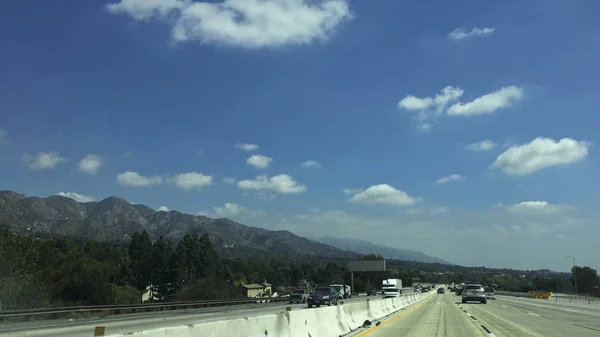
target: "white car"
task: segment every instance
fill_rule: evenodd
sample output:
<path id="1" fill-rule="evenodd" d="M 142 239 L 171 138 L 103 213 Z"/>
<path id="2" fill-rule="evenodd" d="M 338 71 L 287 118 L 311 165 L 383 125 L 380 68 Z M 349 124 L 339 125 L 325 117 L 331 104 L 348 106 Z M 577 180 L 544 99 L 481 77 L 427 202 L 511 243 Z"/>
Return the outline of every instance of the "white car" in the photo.
<path id="1" fill-rule="evenodd" d="M 485 297 L 488 299 L 496 299 L 496 294 L 494 289 L 492 288 L 485 288 Z"/>

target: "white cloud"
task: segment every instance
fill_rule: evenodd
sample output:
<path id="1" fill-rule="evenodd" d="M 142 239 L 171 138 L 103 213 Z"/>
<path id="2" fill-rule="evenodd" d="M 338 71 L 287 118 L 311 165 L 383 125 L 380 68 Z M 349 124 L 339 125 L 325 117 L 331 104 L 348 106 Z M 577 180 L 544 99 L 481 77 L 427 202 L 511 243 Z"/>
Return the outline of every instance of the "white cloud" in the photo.
<path id="1" fill-rule="evenodd" d="M 96 200 L 92 197 L 72 192 L 59 192 L 57 195 L 69 198 L 75 200 L 75 201 L 84 203 L 87 202 L 92 202 Z"/>
<path id="2" fill-rule="evenodd" d="M 342 23 L 353 18 L 347 2 L 343 0 L 323 0 L 319 1 L 297 0 L 227 0 L 219 2 L 174 0 L 121 0 L 120 2 L 107 5 L 108 11 L 115 14 L 125 13 L 139 21 L 148 21 L 152 19 L 159 19 L 171 26 L 171 39 L 176 42 L 196 40 L 208 44 L 220 44 L 248 48 L 275 47 L 294 44 L 298 45 L 327 40 Z"/>
<path id="3" fill-rule="evenodd" d="M 499 109 L 509 107 L 515 102 L 521 99 L 524 95 L 524 91 L 522 88 L 515 86 L 507 86 L 491 93 L 486 94 L 477 98 L 470 102 L 464 103 L 460 102 L 453 105 L 449 108 L 447 112 L 449 116 L 472 116 L 485 114 L 489 114 Z"/>
<path id="4" fill-rule="evenodd" d="M 398 107 L 405 110 L 413 112 L 417 112 L 417 115 L 413 118 L 416 120 L 418 129 L 424 132 L 429 131 L 432 127 L 432 122 L 435 118 L 437 116 L 441 115 L 448 104 L 458 99 L 463 95 L 464 91 L 457 87 L 447 86 L 433 97 L 428 96 L 423 98 L 420 98 L 409 94 L 398 103 Z"/>
<path id="5" fill-rule="evenodd" d="M 270 157 L 265 156 L 261 155 L 253 155 L 247 159 L 247 163 L 257 168 L 262 169 L 266 168 L 272 163 L 273 159 Z"/>
<path id="6" fill-rule="evenodd" d="M 540 213 L 547 214 L 559 212 L 570 209 L 571 207 L 567 205 L 559 204 L 551 204 L 545 201 L 525 201 L 510 206 L 506 209 L 512 213 Z"/>
<path id="7" fill-rule="evenodd" d="M 478 152 L 484 151 L 488 151 L 494 148 L 497 144 L 490 140 L 484 140 L 479 142 L 468 144 L 465 149 L 472 151 L 480 151 Z"/>
<path id="8" fill-rule="evenodd" d="M 248 210 L 244 207 L 237 204 L 231 203 L 227 203 L 222 207 L 214 207 L 214 210 L 217 215 L 221 217 L 225 217 L 235 215 Z"/>
<path id="9" fill-rule="evenodd" d="M 489 27 L 479 28 L 475 27 L 469 32 L 462 28 L 458 28 L 453 31 L 449 34 L 449 38 L 453 40 L 461 40 L 469 37 L 478 36 L 487 36 L 493 34 L 495 30 L 495 28 L 487 28 Z"/>
<path id="10" fill-rule="evenodd" d="M 228 177 L 223 177 L 222 180 L 222 182 L 229 184 L 234 184 L 236 183 L 236 179 Z"/>
<path id="11" fill-rule="evenodd" d="M 381 204 L 401 206 L 410 206 L 421 200 L 419 198 L 413 198 L 403 191 L 395 189 L 395 188 L 387 184 L 378 184 L 370 187 L 363 191 L 359 192 L 352 197 L 348 202 L 371 204 Z"/>
<path id="12" fill-rule="evenodd" d="M 47 152 L 49 153 L 42 152 L 38 152 L 34 155 L 28 154 L 26 153 L 22 155 L 23 161 L 29 164 L 29 168 L 33 171 L 38 171 L 42 170 L 55 169 L 59 164 L 68 162 L 68 159 L 62 157 L 56 152 Z"/>
<path id="13" fill-rule="evenodd" d="M 307 160 L 301 164 L 302 166 L 307 168 L 316 167 L 320 167 L 322 166 L 319 162 L 312 160 Z"/>
<path id="14" fill-rule="evenodd" d="M 254 144 L 247 144 L 239 143 L 234 146 L 234 147 L 246 151 L 253 151 L 258 149 L 259 147 L 258 145 Z"/>
<path id="15" fill-rule="evenodd" d="M 257 177 L 253 180 L 244 180 L 238 181 L 238 187 L 247 190 L 271 190 L 271 191 L 285 194 L 292 193 L 298 193 L 305 192 L 307 189 L 306 185 L 301 185 L 290 176 L 285 174 L 281 174 L 270 178 L 264 175 L 255 176 Z"/>
<path id="16" fill-rule="evenodd" d="M 201 173 L 197 172 L 189 172 L 185 173 L 179 174 L 170 179 L 171 182 L 181 189 L 188 191 L 195 190 L 193 189 L 201 190 L 203 187 L 211 185 L 213 183 L 212 176 L 205 175 Z"/>
<path id="17" fill-rule="evenodd" d="M 88 154 L 82 159 L 78 162 L 79 171 L 93 175 L 95 175 L 102 165 L 103 164 L 103 160 L 101 156 L 92 154 Z"/>
<path id="18" fill-rule="evenodd" d="M 548 138 L 537 138 L 527 144 L 513 146 L 498 156 L 491 167 L 501 169 L 506 175 L 527 175 L 548 167 L 568 165 L 582 160 L 586 158 L 588 154 L 589 143 L 584 141 L 578 141 L 568 138 L 564 138 L 558 141 Z"/>
<path id="19" fill-rule="evenodd" d="M 348 194 L 356 194 L 363 191 L 363 190 L 359 188 L 351 189 L 347 188 L 343 190 L 343 193 Z"/>
<path id="20" fill-rule="evenodd" d="M 420 214 L 424 211 L 422 209 L 414 208 L 410 208 L 412 209 L 407 209 L 406 212 L 407 214 L 414 215 Z"/>
<path id="21" fill-rule="evenodd" d="M 434 207 L 429 210 L 429 213 L 433 215 L 443 214 L 449 212 L 449 208 L 442 206 L 437 206 L 439 207 Z"/>
<path id="22" fill-rule="evenodd" d="M 452 174 L 450 175 L 445 177 L 439 178 L 436 182 L 436 184 L 443 184 L 455 181 L 457 181 L 465 179 L 464 177 L 458 174 Z"/>
<path id="23" fill-rule="evenodd" d="M 166 206 L 161 206 L 156 210 L 159 211 L 169 212 L 169 208 Z"/>
<path id="24" fill-rule="evenodd" d="M 459 98 L 463 95 L 464 91 L 456 87 L 448 86 L 443 88 L 440 93 L 436 94 L 433 98 L 429 96 L 421 98 L 410 95 L 408 95 L 398 103 L 398 107 L 410 111 L 417 111 L 435 108 L 436 112 L 442 112 L 445 107 L 451 102 Z"/>
<path id="25" fill-rule="evenodd" d="M 147 177 L 143 176 L 136 172 L 131 171 L 127 171 L 117 175 L 117 181 L 119 185 L 126 187 L 148 187 L 154 185 L 158 185 L 163 183 L 163 179 L 159 176 Z"/>

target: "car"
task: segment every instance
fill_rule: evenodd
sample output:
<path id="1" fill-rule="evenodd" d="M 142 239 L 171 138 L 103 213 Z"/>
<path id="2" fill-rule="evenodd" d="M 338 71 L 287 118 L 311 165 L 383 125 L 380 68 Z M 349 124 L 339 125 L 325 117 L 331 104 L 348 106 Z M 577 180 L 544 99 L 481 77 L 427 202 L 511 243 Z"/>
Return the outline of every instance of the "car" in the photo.
<path id="1" fill-rule="evenodd" d="M 458 287 L 457 289 L 456 287 L 456 294 L 457 296 L 461 296 L 463 292 L 463 288 Z"/>
<path id="2" fill-rule="evenodd" d="M 462 303 L 466 303 L 469 301 L 477 301 L 482 304 L 486 304 L 486 298 L 485 291 L 482 285 L 476 284 L 467 284 L 464 288 L 462 294 Z"/>
<path id="3" fill-rule="evenodd" d="M 308 299 L 310 295 L 307 289 L 296 289 L 290 294 L 289 299 L 289 303 L 305 303 Z"/>
<path id="4" fill-rule="evenodd" d="M 445 294 L 445 292 L 444 288 L 438 288 L 437 293 L 440 294 Z"/>
<path id="5" fill-rule="evenodd" d="M 494 289 L 492 288 L 485 288 L 485 292 L 486 298 L 493 299 L 495 300 L 496 298 L 496 294 Z"/>
<path id="6" fill-rule="evenodd" d="M 416 287 L 414 288 L 414 292 L 418 293 L 416 292 L 421 292 L 420 288 Z"/>
<path id="7" fill-rule="evenodd" d="M 374 288 L 371 288 L 367 290 L 367 296 L 376 296 L 377 292 L 378 291 Z"/>
<path id="8" fill-rule="evenodd" d="M 310 295 L 307 302 L 310 309 L 314 305 L 318 307 L 322 305 L 337 305 L 339 300 L 340 296 L 336 289 L 332 287 L 317 287 Z"/>

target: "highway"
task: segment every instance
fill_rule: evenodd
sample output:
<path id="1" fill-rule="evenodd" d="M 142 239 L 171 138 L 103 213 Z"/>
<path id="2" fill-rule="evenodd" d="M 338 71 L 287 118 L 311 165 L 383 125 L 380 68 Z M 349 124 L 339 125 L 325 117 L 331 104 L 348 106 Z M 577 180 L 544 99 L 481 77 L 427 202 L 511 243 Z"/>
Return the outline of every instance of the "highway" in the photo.
<path id="1" fill-rule="evenodd" d="M 44 320 L 31 322 L 9 323 L 0 323 L 0 336 L 23 337 L 69 337 L 92 336 L 95 326 L 106 326 L 106 335 L 131 332 L 173 326 L 182 326 L 206 322 L 267 314 L 274 314 L 284 311 L 286 306 L 291 306 L 293 310 L 309 310 L 306 304 L 289 304 L 285 302 L 277 302 L 275 303 L 262 303 L 242 305 L 166 311 L 159 311 L 143 313 L 114 315 L 103 318 L 66 319 Z M 359 301 L 364 301 L 368 298 L 378 298 L 380 297 L 354 296 L 343 302 L 348 303 Z M 404 288 L 403 293 L 412 293 L 412 288 Z"/>
<path id="2" fill-rule="evenodd" d="M 600 304 L 571 304 L 567 302 L 556 302 L 537 299 L 521 298 L 498 296 L 498 300 L 488 300 L 486 304 L 472 303 L 462 304 L 460 297 L 453 294 L 435 294 L 425 300 L 394 315 L 376 327 L 352 335 L 362 337 L 391 337 L 404 336 L 408 337 L 435 336 L 446 336 L 450 337 L 473 336 L 519 337 L 524 336 L 556 337 L 573 336 L 600 336 Z"/>

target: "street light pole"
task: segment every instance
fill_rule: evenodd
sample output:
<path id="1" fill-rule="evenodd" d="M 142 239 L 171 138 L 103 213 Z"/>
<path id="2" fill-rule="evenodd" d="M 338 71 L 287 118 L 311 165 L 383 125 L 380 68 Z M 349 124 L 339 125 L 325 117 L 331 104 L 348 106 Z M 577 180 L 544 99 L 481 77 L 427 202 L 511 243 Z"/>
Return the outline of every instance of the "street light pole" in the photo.
<path id="1" fill-rule="evenodd" d="M 575 257 L 570 256 L 566 255 L 562 257 L 565 258 L 571 258 L 573 261 L 573 266 L 574 284 L 574 289 L 576 294 L 578 293 L 577 288 L 576 268 Z"/>

